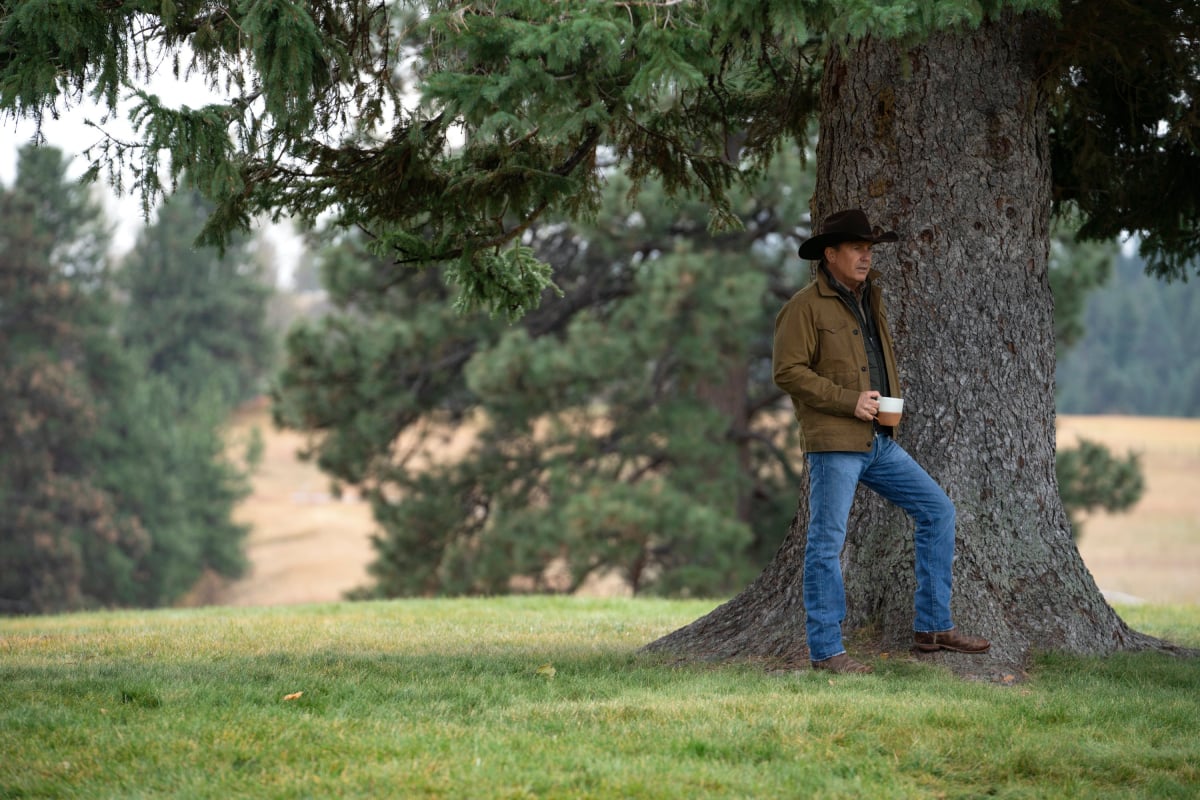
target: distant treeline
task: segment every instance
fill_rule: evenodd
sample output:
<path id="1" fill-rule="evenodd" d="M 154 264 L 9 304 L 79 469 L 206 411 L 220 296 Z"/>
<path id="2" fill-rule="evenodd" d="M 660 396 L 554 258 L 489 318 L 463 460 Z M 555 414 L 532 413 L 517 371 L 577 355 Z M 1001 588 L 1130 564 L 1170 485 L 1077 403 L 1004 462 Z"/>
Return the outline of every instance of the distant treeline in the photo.
<path id="1" fill-rule="evenodd" d="M 1143 262 L 1137 257 L 1121 255 L 1116 260 L 1110 279 L 1086 298 L 1083 321 L 1084 336 L 1058 361 L 1058 412 L 1066 414 L 1121 414 L 1147 416 L 1200 417 L 1200 287 L 1180 281 L 1168 282 L 1145 274 Z"/>

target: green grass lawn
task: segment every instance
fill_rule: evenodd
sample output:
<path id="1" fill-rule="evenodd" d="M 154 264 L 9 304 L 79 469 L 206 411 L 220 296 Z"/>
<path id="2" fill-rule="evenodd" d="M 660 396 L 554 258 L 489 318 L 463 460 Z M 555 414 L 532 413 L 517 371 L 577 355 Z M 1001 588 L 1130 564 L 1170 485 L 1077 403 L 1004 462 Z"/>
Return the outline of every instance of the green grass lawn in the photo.
<path id="1" fill-rule="evenodd" d="M 712 602 L 689 601 L 507 598 L 339 604 L 298 607 L 109 613 L 0 620 L 0 798 L 43 797 L 623 798 L 1200 797 L 1200 660 L 1144 654 L 1090 660 L 1049 655 L 1038 662 L 1028 682 L 1012 686 L 963 682 L 939 668 L 899 656 L 875 661 L 875 675 L 832 678 L 809 671 L 775 675 L 749 666 L 674 667 L 637 655 L 637 647 L 709 611 Z M 1118 609 L 1135 627 L 1200 647 L 1200 607 L 1137 607 Z"/>

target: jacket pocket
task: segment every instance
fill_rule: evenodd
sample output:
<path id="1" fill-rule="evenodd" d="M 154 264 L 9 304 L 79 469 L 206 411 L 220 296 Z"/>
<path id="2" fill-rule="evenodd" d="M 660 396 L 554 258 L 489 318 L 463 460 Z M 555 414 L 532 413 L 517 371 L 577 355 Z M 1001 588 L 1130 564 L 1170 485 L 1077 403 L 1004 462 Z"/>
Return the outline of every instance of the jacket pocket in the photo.
<path id="1" fill-rule="evenodd" d="M 865 364 L 865 350 L 857 324 L 846 323 L 833 325 L 818 325 L 817 330 L 819 355 L 817 372 L 844 386 L 856 386 L 858 369 Z M 847 373 L 855 376 L 851 382 L 846 381 Z"/>

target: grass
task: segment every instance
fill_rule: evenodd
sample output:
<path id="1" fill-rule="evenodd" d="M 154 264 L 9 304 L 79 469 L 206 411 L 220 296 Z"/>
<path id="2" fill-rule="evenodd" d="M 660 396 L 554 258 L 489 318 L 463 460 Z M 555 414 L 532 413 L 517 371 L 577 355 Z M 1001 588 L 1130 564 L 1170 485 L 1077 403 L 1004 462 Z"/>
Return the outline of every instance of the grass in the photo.
<path id="1" fill-rule="evenodd" d="M 832 678 L 808 671 L 775 675 L 751 666 L 673 666 L 636 655 L 638 646 L 708 611 L 712 602 L 611 599 L 506 598 L 108 613 L 0 621 L 0 797 L 110 798 L 345 797 L 459 798 L 1078 797 L 1197 797 L 1200 773 L 1200 663 L 1148 653 L 1087 660 L 1056 655 L 1041 659 L 1029 682 L 1009 687 L 961 682 L 940 669 L 905 658 L 878 659 L 876 675 Z M 1139 606 L 1119 609 L 1138 628 L 1200 646 L 1200 608 Z"/>

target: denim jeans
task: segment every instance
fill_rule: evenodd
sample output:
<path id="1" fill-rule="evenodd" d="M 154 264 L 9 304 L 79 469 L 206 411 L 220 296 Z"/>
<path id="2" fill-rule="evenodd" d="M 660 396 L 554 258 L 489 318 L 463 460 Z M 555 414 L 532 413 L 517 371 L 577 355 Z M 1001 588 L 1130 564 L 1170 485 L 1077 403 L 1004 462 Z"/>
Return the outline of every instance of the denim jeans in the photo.
<path id="1" fill-rule="evenodd" d="M 856 488 L 860 482 L 904 510 L 914 521 L 916 591 L 914 598 L 914 630 L 920 632 L 941 632 L 953 628 L 950 611 L 955 530 L 955 508 L 946 494 L 908 453 L 890 437 L 879 435 L 868 452 L 819 452 L 806 454 L 810 485 L 810 515 L 804 564 L 803 592 L 807 619 L 806 628 L 811 661 L 819 661 L 844 653 L 841 626 L 847 610 L 840 558 L 845 540 L 848 518 Z"/>

